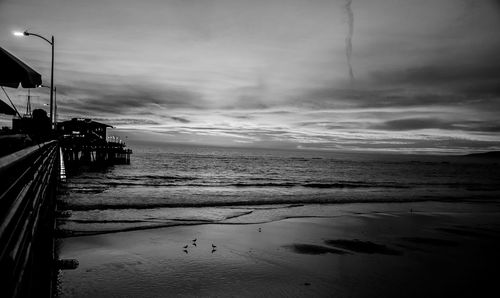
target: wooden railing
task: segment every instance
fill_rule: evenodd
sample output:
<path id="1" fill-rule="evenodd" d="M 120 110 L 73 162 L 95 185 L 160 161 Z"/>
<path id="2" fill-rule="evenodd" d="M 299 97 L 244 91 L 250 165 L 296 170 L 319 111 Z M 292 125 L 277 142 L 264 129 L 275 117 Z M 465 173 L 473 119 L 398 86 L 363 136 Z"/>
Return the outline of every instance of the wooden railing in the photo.
<path id="1" fill-rule="evenodd" d="M 30 147 L 0 158 L 0 297 L 50 297 L 53 291 L 54 259 L 54 227 L 55 197 L 59 166 L 59 148 L 56 140 Z"/>

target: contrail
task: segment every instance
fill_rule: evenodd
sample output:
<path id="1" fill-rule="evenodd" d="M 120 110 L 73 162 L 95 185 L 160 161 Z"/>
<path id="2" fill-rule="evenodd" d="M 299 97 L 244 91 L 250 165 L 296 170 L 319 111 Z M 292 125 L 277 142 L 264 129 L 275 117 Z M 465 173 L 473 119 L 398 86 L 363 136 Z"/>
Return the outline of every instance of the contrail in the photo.
<path id="1" fill-rule="evenodd" d="M 354 75 L 351 61 L 352 51 L 352 40 L 354 28 L 354 15 L 351 7 L 352 1 L 353 0 L 345 0 L 345 9 L 348 19 L 348 33 L 345 39 L 346 47 L 346 54 L 347 62 L 349 69 L 349 73 L 351 82 L 353 82 L 355 78 L 354 79 Z"/>

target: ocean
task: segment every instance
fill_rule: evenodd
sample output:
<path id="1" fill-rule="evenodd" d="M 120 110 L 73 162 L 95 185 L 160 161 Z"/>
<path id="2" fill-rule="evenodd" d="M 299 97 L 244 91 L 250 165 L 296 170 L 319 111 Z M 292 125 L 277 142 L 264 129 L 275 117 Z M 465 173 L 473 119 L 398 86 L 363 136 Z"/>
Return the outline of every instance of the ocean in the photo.
<path id="1" fill-rule="evenodd" d="M 58 198 L 59 209 L 71 211 L 68 217 L 59 220 L 59 228 L 64 235 L 84 235 L 169 226 L 214 223 L 252 223 L 267 222 L 291 217 L 310 216 L 330 216 L 332 208 L 322 208 L 338 204 L 376 202 L 401 202 L 431 200 L 442 201 L 493 201 L 500 197 L 500 175 L 499 164 L 495 161 L 459 156 L 436 156 L 284 150 L 225 148 L 179 145 L 144 145 L 135 148 L 129 165 L 116 165 L 105 169 L 93 170 L 86 169 L 69 177 Z"/>

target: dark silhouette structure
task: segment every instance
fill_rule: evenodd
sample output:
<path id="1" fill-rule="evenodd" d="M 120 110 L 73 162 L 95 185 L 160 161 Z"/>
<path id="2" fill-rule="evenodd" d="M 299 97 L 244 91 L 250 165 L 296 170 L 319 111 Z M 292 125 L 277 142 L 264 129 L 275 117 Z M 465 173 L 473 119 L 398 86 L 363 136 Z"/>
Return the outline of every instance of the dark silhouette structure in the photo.
<path id="1" fill-rule="evenodd" d="M 57 125 L 61 148 L 69 170 L 81 164 L 87 164 L 101 166 L 111 164 L 130 163 L 130 158 L 131 150 L 125 148 L 125 144 L 120 140 L 116 139 L 112 141 L 107 141 L 106 129 L 112 126 L 94 121 L 90 119 L 73 118 L 72 120 L 61 122 Z"/>
<path id="2" fill-rule="evenodd" d="M 69 121 L 60 122 L 57 126 L 60 135 L 64 138 L 69 139 L 73 139 L 79 141 L 84 141 L 90 144 L 101 143 L 106 141 L 106 129 L 113 126 L 94 121 L 90 119 L 74 118 Z"/>
<path id="3" fill-rule="evenodd" d="M 0 65 L 3 65 L 0 69 L 0 86 L 4 86 L 8 87 L 17 88 L 21 84 L 23 88 L 34 88 L 40 86 L 42 83 L 41 75 L 19 59 L 4 49 L 0 47 Z"/>
<path id="4" fill-rule="evenodd" d="M 17 133 L 22 133 L 27 134 L 38 139 L 41 139 L 45 136 L 49 136 L 51 132 L 51 128 L 50 119 L 47 115 L 47 111 L 40 109 L 34 109 L 31 117 L 16 118 L 12 120 L 12 130 Z"/>

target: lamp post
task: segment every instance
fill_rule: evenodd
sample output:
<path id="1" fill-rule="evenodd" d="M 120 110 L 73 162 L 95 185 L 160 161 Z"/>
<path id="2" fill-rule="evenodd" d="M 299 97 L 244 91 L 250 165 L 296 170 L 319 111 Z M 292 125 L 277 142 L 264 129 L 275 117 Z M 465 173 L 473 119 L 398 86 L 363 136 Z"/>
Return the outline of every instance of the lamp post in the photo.
<path id="1" fill-rule="evenodd" d="M 54 130 L 57 130 L 57 86 L 56 86 L 52 89 L 54 89 L 54 117 L 53 126 Z M 45 85 L 41 85 L 38 87 L 50 88 L 50 87 Z"/>
<path id="2" fill-rule="evenodd" d="M 55 46 L 54 35 L 53 37 L 52 35 L 50 40 L 38 34 L 29 32 L 27 30 L 23 32 L 14 32 L 14 35 L 19 36 L 35 36 L 44 40 L 50 44 L 51 46 L 51 52 L 52 56 L 51 63 L 51 76 L 50 97 L 50 108 L 49 106 L 50 111 L 49 116 L 50 114 L 51 127 L 55 126 L 54 125 L 53 108 L 53 95 L 54 87 L 53 83 L 54 79 L 54 44 Z"/>
<path id="3" fill-rule="evenodd" d="M 54 130 L 57 131 L 57 87 L 54 87 Z"/>

